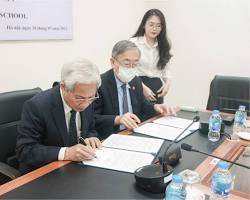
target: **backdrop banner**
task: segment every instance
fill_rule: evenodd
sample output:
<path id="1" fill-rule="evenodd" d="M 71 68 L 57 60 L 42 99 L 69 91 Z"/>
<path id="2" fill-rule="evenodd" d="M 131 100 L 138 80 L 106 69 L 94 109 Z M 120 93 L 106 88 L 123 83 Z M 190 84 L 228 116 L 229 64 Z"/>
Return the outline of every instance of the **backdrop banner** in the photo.
<path id="1" fill-rule="evenodd" d="M 72 30 L 72 0 L 0 0 L 0 40 L 38 40 L 61 39 L 72 39 L 73 35 Z"/>

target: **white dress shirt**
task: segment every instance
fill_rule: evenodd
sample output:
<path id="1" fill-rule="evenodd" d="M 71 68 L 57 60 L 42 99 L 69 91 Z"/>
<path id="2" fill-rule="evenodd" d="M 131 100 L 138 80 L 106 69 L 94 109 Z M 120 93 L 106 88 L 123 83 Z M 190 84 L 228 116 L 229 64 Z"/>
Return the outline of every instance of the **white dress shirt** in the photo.
<path id="1" fill-rule="evenodd" d="M 157 64 L 159 60 L 158 42 L 156 41 L 154 45 L 151 47 L 147 42 L 145 36 L 141 37 L 138 37 L 130 38 L 130 41 L 134 42 L 140 50 L 141 51 L 141 55 L 140 62 L 141 66 L 137 68 L 138 74 L 140 76 L 146 76 L 151 78 L 156 77 L 163 79 L 161 80 L 172 79 L 172 76 L 170 68 L 168 63 L 165 69 L 161 70 L 157 68 Z"/>
<path id="2" fill-rule="evenodd" d="M 122 115 L 124 114 L 123 109 L 123 92 L 122 85 L 125 83 L 121 82 L 115 75 L 115 77 L 117 88 L 118 93 L 119 109 L 119 114 Z M 130 93 L 129 92 L 130 86 L 127 82 L 126 87 L 127 99 L 128 103 L 127 101 L 128 105 L 128 109 L 130 113 L 134 113 L 133 112 L 131 101 Z"/>
<path id="3" fill-rule="evenodd" d="M 63 103 L 64 111 L 65 115 L 65 119 L 67 128 L 67 133 L 69 130 L 69 125 L 70 121 L 71 113 L 72 108 L 68 106 L 64 99 L 62 94 L 62 90 L 60 89 L 61 98 Z M 81 119 L 80 114 L 78 111 L 76 114 L 76 119 L 77 135 L 77 139 L 80 135 L 81 131 Z M 65 152 L 67 147 L 62 147 L 59 152 L 58 156 L 58 160 L 64 160 Z"/>
<path id="4" fill-rule="evenodd" d="M 119 111 L 120 116 L 124 114 L 123 109 L 123 91 L 122 86 L 124 83 L 122 82 L 115 76 L 116 83 L 117 87 L 118 95 Z M 129 91 L 130 86 L 127 82 L 126 86 L 127 100 L 128 105 L 128 109 L 130 113 L 133 113 L 132 105 L 131 103 L 131 99 Z M 127 128 L 122 124 L 121 126 L 120 124 L 120 130 L 123 130 Z"/>

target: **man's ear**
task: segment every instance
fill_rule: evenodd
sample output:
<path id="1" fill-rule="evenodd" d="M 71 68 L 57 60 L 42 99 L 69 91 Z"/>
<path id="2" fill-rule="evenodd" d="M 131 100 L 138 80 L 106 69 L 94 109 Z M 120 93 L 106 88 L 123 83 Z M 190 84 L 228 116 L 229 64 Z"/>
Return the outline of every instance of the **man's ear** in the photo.
<path id="1" fill-rule="evenodd" d="M 65 84 L 62 80 L 60 83 L 60 88 L 64 91 L 68 91 L 68 89 L 67 89 Z"/>
<path id="2" fill-rule="evenodd" d="M 116 64 L 115 66 L 115 62 L 116 62 L 114 58 L 110 58 L 110 62 L 113 69 L 117 74 L 119 72 L 119 68 Z"/>
<path id="3" fill-rule="evenodd" d="M 65 87 L 65 84 L 62 80 L 60 83 L 60 87 L 63 88 Z"/>
<path id="4" fill-rule="evenodd" d="M 115 59 L 114 58 L 110 58 L 110 62 L 113 69 L 115 64 L 113 63 L 115 63 Z"/>

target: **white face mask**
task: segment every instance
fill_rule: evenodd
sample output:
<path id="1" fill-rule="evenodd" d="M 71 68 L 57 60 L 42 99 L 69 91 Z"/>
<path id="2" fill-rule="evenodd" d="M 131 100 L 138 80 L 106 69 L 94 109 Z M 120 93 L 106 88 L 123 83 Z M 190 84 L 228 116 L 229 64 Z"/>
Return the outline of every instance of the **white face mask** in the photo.
<path id="1" fill-rule="evenodd" d="M 136 76 L 136 72 L 134 68 L 129 68 L 121 66 L 119 66 L 119 73 L 117 73 L 118 78 L 124 83 L 128 83 Z"/>

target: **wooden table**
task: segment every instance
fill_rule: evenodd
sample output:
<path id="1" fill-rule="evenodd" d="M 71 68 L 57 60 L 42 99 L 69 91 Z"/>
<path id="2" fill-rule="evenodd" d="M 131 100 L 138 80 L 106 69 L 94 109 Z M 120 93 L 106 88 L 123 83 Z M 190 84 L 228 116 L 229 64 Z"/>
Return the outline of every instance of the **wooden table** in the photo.
<path id="1" fill-rule="evenodd" d="M 62 167 L 70 163 L 70 161 L 56 161 L 31 172 L 16 179 L 0 186 L 0 196 L 4 194 L 36 179 L 42 176 L 47 174 L 52 171 Z M 235 161 L 242 152 L 245 145 L 250 145 L 250 142 L 248 141 L 241 140 L 238 142 L 226 140 L 213 152 L 213 155 L 216 155 L 232 161 Z M 196 171 L 201 174 L 202 178 L 201 183 L 199 187 L 204 193 L 210 195 L 210 186 L 211 176 L 216 167 L 216 166 L 211 164 L 213 157 L 207 157 L 196 169 Z M 236 190 L 234 190 L 230 196 L 230 199 L 235 200 L 245 200 L 250 199 L 250 195 Z M 121 132 L 121 134 L 129 134 L 132 132 L 129 130 Z M 143 123 L 143 124 L 153 120 L 160 117 L 157 116 Z"/>

